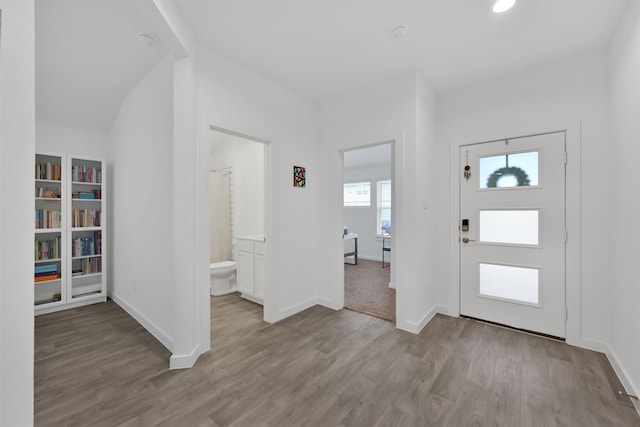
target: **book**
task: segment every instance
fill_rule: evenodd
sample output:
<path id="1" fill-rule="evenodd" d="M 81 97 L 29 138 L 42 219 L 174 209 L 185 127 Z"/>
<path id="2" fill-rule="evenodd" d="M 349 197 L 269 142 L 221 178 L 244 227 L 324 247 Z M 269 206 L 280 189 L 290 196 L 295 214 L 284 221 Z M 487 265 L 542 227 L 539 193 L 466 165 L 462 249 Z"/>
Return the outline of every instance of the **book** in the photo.
<path id="1" fill-rule="evenodd" d="M 59 267 L 55 264 L 48 264 L 46 265 L 39 265 L 35 266 L 35 273 L 53 272 L 57 272 Z"/>
<path id="2" fill-rule="evenodd" d="M 59 278 L 57 274 L 53 274 L 55 275 L 43 276 L 35 277 L 34 280 L 35 282 L 39 282 L 51 280 L 55 280 Z"/>
<path id="3" fill-rule="evenodd" d="M 57 276 L 57 271 L 55 272 L 48 272 L 34 273 L 34 277 L 39 277 L 55 275 Z"/>

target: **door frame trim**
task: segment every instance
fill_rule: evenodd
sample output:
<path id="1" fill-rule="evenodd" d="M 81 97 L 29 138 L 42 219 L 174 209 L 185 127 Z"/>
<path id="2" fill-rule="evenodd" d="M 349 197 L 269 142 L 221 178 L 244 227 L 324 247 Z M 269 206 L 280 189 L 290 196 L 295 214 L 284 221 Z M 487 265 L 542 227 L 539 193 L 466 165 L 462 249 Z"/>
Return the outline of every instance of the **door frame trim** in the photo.
<path id="1" fill-rule="evenodd" d="M 525 128 L 507 129 L 478 132 L 474 135 L 449 137 L 450 193 L 450 259 L 448 303 L 449 315 L 460 317 L 460 255 L 458 221 L 460 214 L 460 188 L 459 153 L 462 146 L 479 143 L 479 141 L 490 142 L 524 136 L 529 136 L 559 132 L 566 132 L 566 149 L 568 160 L 565 170 L 565 227 L 569 237 L 565 246 L 565 302 L 568 315 L 565 327 L 566 343 L 582 347 L 591 348 L 591 342 L 582 338 L 581 290 L 581 163 L 582 120 L 577 118 L 569 120 L 562 120 L 552 123 L 540 124 Z"/>

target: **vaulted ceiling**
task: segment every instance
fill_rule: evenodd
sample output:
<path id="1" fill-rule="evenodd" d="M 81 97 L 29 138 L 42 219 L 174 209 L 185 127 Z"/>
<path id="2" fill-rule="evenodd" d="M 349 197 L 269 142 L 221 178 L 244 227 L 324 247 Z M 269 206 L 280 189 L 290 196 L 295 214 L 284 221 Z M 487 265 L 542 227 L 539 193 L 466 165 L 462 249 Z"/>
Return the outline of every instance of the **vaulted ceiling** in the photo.
<path id="1" fill-rule="evenodd" d="M 168 51 L 160 41 L 150 46 L 137 40 L 138 32 L 152 32 L 148 24 L 142 17 L 133 1 L 103 1 L 35 0 L 36 53 L 36 121 L 62 126 L 73 127 L 108 134 L 125 96 Z"/>
<path id="2" fill-rule="evenodd" d="M 320 102 L 397 75 L 417 70 L 421 72 L 434 88 L 440 91 L 507 74 L 538 64 L 607 45 L 628 6 L 628 0 L 520 0 L 512 10 L 500 15 L 489 12 L 490 0 L 358 1 L 354 0 L 236 1 L 177 0 L 179 12 L 200 43 L 313 101 Z M 38 121 L 108 133 L 124 98 L 129 91 L 167 51 L 160 41 L 149 47 L 137 40 L 136 33 L 151 31 L 132 0 L 36 0 L 36 116 Z M 406 37 L 396 38 L 391 33 L 397 25 L 405 25 L 409 28 Z"/>

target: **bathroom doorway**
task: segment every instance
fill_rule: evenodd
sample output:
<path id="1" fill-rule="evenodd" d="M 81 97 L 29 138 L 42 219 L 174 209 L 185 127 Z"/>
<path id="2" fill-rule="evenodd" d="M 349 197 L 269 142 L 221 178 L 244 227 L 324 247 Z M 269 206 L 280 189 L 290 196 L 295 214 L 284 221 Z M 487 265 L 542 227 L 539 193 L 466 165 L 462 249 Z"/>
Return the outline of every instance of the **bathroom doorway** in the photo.
<path id="1" fill-rule="evenodd" d="M 396 317 L 396 300 L 392 256 L 393 239 L 394 167 L 394 142 L 387 142 L 343 152 L 343 184 L 344 262 L 344 306 L 349 309 L 391 321 L 395 323 Z"/>
<path id="2" fill-rule="evenodd" d="M 264 297 L 265 245 L 265 144 L 248 138 L 212 128 L 209 149 L 209 159 L 210 251 L 210 277 L 211 295 L 215 297 L 236 293 L 246 300 L 262 305 Z"/>

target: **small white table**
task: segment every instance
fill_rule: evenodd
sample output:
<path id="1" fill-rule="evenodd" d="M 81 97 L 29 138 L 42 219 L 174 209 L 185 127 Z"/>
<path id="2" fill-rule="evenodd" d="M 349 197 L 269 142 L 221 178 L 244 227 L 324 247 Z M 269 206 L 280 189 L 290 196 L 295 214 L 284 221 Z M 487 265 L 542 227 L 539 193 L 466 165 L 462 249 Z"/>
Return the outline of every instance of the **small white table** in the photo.
<path id="1" fill-rule="evenodd" d="M 358 251 L 358 234 L 353 233 L 349 233 L 345 235 L 343 235 L 343 237 L 345 244 L 344 257 L 354 256 L 355 260 L 354 266 L 355 265 L 357 265 Z M 354 247 L 352 251 L 349 247 L 349 249 L 347 249 L 347 241 L 350 241 L 348 240 L 353 240 L 354 242 Z"/>

